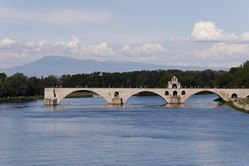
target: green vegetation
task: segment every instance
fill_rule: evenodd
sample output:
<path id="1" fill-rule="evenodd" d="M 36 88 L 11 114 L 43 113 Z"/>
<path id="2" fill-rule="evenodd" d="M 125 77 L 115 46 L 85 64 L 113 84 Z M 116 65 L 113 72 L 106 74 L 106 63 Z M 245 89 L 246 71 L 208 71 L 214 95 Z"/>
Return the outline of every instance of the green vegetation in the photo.
<path id="1" fill-rule="evenodd" d="M 7 98 L 16 97 L 23 96 L 21 97 L 36 96 L 43 96 L 45 86 L 46 87 L 116 87 L 133 88 L 137 87 L 158 88 L 163 88 L 167 87 L 167 82 L 174 76 L 178 77 L 178 79 L 181 83 L 183 88 L 199 88 L 203 87 L 230 88 L 249 88 L 249 61 L 247 61 L 238 67 L 234 67 L 227 71 L 214 71 L 212 70 L 196 71 L 166 70 L 142 71 L 124 72 L 120 73 L 96 72 L 89 74 L 85 74 L 63 75 L 59 77 L 51 75 L 52 76 L 38 78 L 36 77 L 28 77 L 21 73 L 17 73 L 11 76 L 8 76 L 4 73 L 0 73 L 0 97 L 3 101 Z M 92 95 L 90 94 L 73 94 L 79 96 Z"/>
<path id="2" fill-rule="evenodd" d="M 90 92 L 75 92 L 70 94 L 66 97 L 69 98 L 79 98 L 88 97 L 92 97 L 92 96 L 97 94 Z"/>
<path id="3" fill-rule="evenodd" d="M 4 96 L 4 98 L 0 98 L 0 103 L 17 102 L 22 102 L 33 101 L 41 99 L 43 99 L 43 96 L 34 96 L 24 97 L 20 96 L 18 97 L 9 97 L 5 98 Z"/>
<path id="4" fill-rule="evenodd" d="M 247 98 L 243 99 L 240 99 L 239 98 L 238 103 L 242 105 L 246 105 L 249 104 L 249 99 Z"/>
<path id="5" fill-rule="evenodd" d="M 241 112 L 247 113 L 249 114 L 248 106 L 247 108 L 244 106 L 249 105 L 249 100 L 248 98 L 242 99 L 235 99 L 228 101 L 230 102 L 226 102 L 221 98 L 219 97 L 214 100 L 216 102 L 225 103 L 229 106 Z"/>
<path id="6" fill-rule="evenodd" d="M 227 102 L 228 105 L 236 110 L 237 110 L 241 112 L 248 113 L 249 115 L 249 110 L 242 108 L 239 107 L 234 104 L 234 102 L 237 102 L 235 101 L 229 100 L 231 101 Z M 247 102 L 249 102 L 248 100 Z"/>
<path id="7" fill-rule="evenodd" d="M 141 92 L 137 94 L 134 95 L 137 96 L 153 96 L 158 95 L 152 92 Z"/>

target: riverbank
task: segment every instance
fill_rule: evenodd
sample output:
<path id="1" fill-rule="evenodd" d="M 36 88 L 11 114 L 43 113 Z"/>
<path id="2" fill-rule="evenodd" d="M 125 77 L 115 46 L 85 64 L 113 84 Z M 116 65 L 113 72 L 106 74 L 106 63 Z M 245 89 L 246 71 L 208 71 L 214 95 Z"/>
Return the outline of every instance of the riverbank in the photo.
<path id="1" fill-rule="evenodd" d="M 6 103 L 11 102 L 9 103 L 14 102 L 24 102 L 33 101 L 45 98 L 42 96 L 19 96 L 17 97 L 8 97 L 0 98 L 0 103 Z"/>
<path id="2" fill-rule="evenodd" d="M 237 110 L 245 113 L 249 113 L 249 99 L 233 99 L 235 100 L 230 100 L 228 103 L 229 106 Z"/>

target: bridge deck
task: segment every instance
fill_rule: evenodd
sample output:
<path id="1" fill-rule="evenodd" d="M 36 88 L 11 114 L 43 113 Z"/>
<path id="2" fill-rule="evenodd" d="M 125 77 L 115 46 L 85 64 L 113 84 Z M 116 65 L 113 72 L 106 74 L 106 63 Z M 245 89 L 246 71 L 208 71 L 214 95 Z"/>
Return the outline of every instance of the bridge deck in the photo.
<path id="1" fill-rule="evenodd" d="M 130 97 L 141 92 L 151 92 L 156 94 L 160 96 L 168 103 L 184 103 L 188 98 L 197 93 L 204 92 L 211 92 L 216 94 L 222 98 L 223 100 L 228 101 L 232 98 L 244 98 L 249 97 L 249 89 L 241 88 L 88 88 L 84 87 L 86 88 L 45 88 L 45 97 L 44 95 L 45 104 L 52 105 L 59 104 L 61 100 L 71 93 L 79 91 L 90 91 L 98 94 L 104 98 L 109 104 L 123 104 Z"/>

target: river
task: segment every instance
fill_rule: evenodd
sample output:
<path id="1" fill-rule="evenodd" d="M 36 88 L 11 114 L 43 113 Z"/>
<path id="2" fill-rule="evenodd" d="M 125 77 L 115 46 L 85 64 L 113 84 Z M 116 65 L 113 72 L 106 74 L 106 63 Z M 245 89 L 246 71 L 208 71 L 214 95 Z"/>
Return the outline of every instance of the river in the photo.
<path id="1" fill-rule="evenodd" d="M 195 95 L 188 100 L 184 105 L 177 106 L 173 105 L 164 105 L 164 101 L 158 96 L 132 96 L 123 107 L 115 107 L 107 106 L 103 98 L 88 98 L 64 99 L 60 105 L 56 106 L 44 106 L 42 100 L 32 102 L 18 103 L 0 104 L 0 166 L 75 166 L 90 165 L 123 166 L 130 165 L 134 166 L 169 165 L 191 165 L 195 166 L 204 165 L 242 165 L 248 165 L 249 161 L 249 114 L 239 112 L 225 105 L 222 105 L 213 101 L 217 96 L 213 94 L 206 95 Z"/>

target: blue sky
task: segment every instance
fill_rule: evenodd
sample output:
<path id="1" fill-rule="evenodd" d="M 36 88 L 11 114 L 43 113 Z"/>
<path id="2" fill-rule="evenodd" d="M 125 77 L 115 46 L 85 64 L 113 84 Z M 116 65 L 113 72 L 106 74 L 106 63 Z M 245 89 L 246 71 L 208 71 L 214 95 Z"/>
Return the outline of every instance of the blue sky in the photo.
<path id="1" fill-rule="evenodd" d="M 206 1 L 202 0 L 96 0 L 45 0 L 41 1 L 27 0 L 0 0 L 0 68 L 6 68 L 31 62 L 45 56 L 56 55 L 85 59 L 93 59 L 101 61 L 133 61 L 147 63 L 171 65 L 197 66 L 218 67 L 225 67 L 238 66 L 249 58 L 249 1 L 245 0 L 210 0 Z"/>

